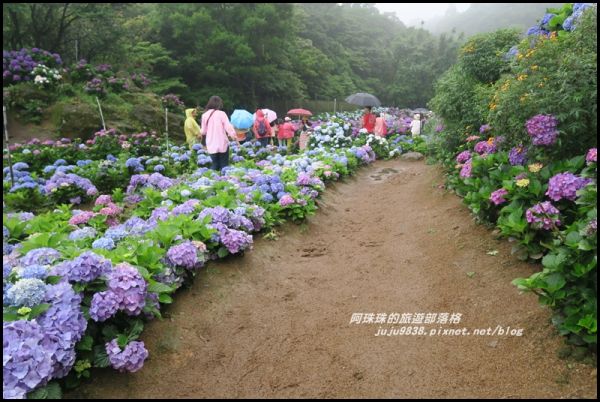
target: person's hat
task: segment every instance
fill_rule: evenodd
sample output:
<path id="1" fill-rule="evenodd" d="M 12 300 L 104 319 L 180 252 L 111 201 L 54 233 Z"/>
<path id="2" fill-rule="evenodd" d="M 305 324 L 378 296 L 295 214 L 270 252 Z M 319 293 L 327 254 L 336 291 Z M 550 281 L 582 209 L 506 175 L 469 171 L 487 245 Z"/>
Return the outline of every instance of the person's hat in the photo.
<path id="1" fill-rule="evenodd" d="M 283 119 L 286 121 L 291 121 L 291 118 L 287 116 Z"/>

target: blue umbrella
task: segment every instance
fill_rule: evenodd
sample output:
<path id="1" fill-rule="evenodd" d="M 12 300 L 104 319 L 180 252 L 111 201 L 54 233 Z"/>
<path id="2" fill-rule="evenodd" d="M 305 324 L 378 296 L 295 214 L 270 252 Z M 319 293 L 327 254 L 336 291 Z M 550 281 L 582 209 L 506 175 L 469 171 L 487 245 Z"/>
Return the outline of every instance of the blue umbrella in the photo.
<path id="1" fill-rule="evenodd" d="M 232 113 L 230 121 L 235 128 L 242 129 L 247 129 L 251 127 L 254 123 L 254 118 L 252 114 L 245 110 L 237 109 Z"/>

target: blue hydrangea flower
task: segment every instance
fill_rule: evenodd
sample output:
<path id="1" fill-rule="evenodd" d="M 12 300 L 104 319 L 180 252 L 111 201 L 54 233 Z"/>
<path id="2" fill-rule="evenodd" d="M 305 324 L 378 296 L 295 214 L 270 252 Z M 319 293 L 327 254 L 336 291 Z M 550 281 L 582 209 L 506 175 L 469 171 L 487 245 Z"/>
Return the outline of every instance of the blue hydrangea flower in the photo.
<path id="1" fill-rule="evenodd" d="M 104 237 L 111 239 L 115 242 L 117 242 L 128 236 L 129 234 L 124 225 L 119 225 L 110 228 L 105 232 Z"/>
<path id="2" fill-rule="evenodd" d="M 13 305 L 18 306 L 33 307 L 39 304 L 43 301 L 46 289 L 46 285 L 42 280 L 34 278 L 19 279 L 8 291 L 8 297 L 11 301 Z"/>
<path id="3" fill-rule="evenodd" d="M 109 250 L 111 250 L 115 248 L 115 244 L 113 240 L 109 238 L 103 237 L 94 241 L 92 245 L 92 248 L 99 248 Z"/>
<path id="4" fill-rule="evenodd" d="M 90 227 L 83 227 L 85 228 L 75 230 L 69 234 L 69 239 L 72 240 L 76 241 L 91 238 L 95 238 L 97 234 L 97 232 L 94 228 Z"/>
<path id="5" fill-rule="evenodd" d="M 29 278 L 41 279 L 41 280 L 45 279 L 48 275 L 49 271 L 45 266 L 39 265 L 32 265 L 21 268 L 18 272 L 19 277 L 24 279 Z"/>

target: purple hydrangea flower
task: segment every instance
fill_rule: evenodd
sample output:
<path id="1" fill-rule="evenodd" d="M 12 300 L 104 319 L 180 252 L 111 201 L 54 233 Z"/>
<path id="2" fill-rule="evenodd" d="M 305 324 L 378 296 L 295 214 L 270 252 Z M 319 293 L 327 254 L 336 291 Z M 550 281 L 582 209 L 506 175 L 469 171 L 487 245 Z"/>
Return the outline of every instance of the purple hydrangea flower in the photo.
<path id="1" fill-rule="evenodd" d="M 101 195 L 96 199 L 95 204 L 96 206 L 103 205 L 103 206 L 112 203 L 112 199 L 110 195 Z"/>
<path id="2" fill-rule="evenodd" d="M 535 145 L 548 146 L 552 145 L 556 142 L 559 133 L 557 129 L 558 121 L 553 115 L 545 115 L 539 114 L 528 120 L 525 125 L 528 133 L 532 139 L 532 143 Z"/>
<path id="3" fill-rule="evenodd" d="M 561 224 L 559 217 L 560 211 L 549 202 L 545 201 L 546 202 L 539 203 L 526 211 L 526 216 L 527 222 L 531 224 L 533 228 L 539 229 L 550 230 Z"/>
<path id="4" fill-rule="evenodd" d="M 167 252 L 167 257 L 170 263 L 176 266 L 183 267 L 188 269 L 192 269 L 197 268 L 200 263 L 204 261 L 198 258 L 198 250 L 196 246 L 190 241 L 185 242 L 171 247 Z"/>
<path id="5" fill-rule="evenodd" d="M 110 290 L 106 291 L 95 293 L 92 299 L 89 312 L 91 319 L 97 322 L 102 322 L 113 316 L 119 309 L 121 302 L 120 296 Z"/>
<path id="6" fill-rule="evenodd" d="M 112 267 L 111 261 L 90 251 L 86 251 L 70 262 L 65 264 L 61 264 L 61 269 L 57 268 L 56 273 L 69 281 L 88 283 L 94 280 L 110 271 Z"/>
<path id="7" fill-rule="evenodd" d="M 519 165 L 524 166 L 527 161 L 527 149 L 520 146 L 518 147 L 514 147 L 510 150 L 509 155 L 509 161 L 512 166 L 516 166 Z"/>
<path id="8" fill-rule="evenodd" d="M 175 216 L 183 214 L 190 214 L 194 212 L 195 208 L 200 202 L 199 200 L 195 199 L 191 199 L 176 207 L 171 211 L 171 214 Z"/>
<path id="9" fill-rule="evenodd" d="M 105 347 L 108 355 L 111 366 L 115 369 L 121 372 L 135 372 L 141 369 L 145 360 L 148 356 L 148 352 L 145 347 L 144 342 L 140 341 L 133 341 L 128 344 L 122 352 L 119 347 L 116 338 L 110 342 L 106 343 Z"/>
<path id="10" fill-rule="evenodd" d="M 210 215 L 212 218 L 212 223 L 222 223 L 227 225 L 229 221 L 230 211 L 226 208 L 219 206 L 212 208 L 206 208 L 199 213 L 199 219 L 203 219 L 206 216 Z"/>
<path id="11" fill-rule="evenodd" d="M 592 163 L 597 163 L 597 148 L 591 148 L 588 152 L 586 156 L 586 161 L 589 166 Z"/>
<path id="12" fill-rule="evenodd" d="M 25 266 L 32 265 L 51 265 L 55 261 L 61 257 L 61 254 L 56 250 L 52 248 L 38 248 L 36 249 L 30 250 L 27 254 L 20 259 L 20 263 Z"/>
<path id="13" fill-rule="evenodd" d="M 108 287 L 120 300 L 119 308 L 129 315 L 134 316 L 140 314 L 145 304 L 146 292 L 147 285 L 144 279 L 136 268 L 126 263 L 120 263 L 107 275 L 108 281 Z"/>
<path id="14" fill-rule="evenodd" d="M 51 356 L 53 352 L 53 344 L 49 344 L 42 328 L 36 321 L 19 320 L 10 322 L 3 322 L 3 397 L 7 399 L 26 399 L 26 393 L 40 386 L 44 385 L 52 378 L 53 368 Z"/>
<path id="15" fill-rule="evenodd" d="M 223 228 L 219 231 L 220 236 L 220 240 L 223 245 L 227 248 L 230 253 L 235 254 L 248 248 L 253 242 L 252 236 L 242 231 L 227 228 Z"/>
<path id="16" fill-rule="evenodd" d="M 75 293 L 71 285 L 66 282 L 62 282 L 55 285 L 47 285 L 45 301 L 51 304 L 50 308 L 40 316 L 37 320 L 43 328 L 48 338 L 54 342 L 56 349 L 52 357 L 54 369 L 53 374 L 53 378 L 61 378 L 68 374 L 75 362 L 75 345 L 82 337 L 87 327 L 87 321 L 84 317 L 80 307 L 82 296 Z"/>
<path id="17" fill-rule="evenodd" d="M 89 220 L 95 216 L 96 216 L 96 213 L 89 211 L 84 211 L 74 216 L 69 220 L 69 224 L 73 225 L 86 224 Z"/>
<path id="18" fill-rule="evenodd" d="M 462 167 L 460 173 L 460 177 L 466 178 L 470 178 L 472 174 L 472 159 L 469 159 Z"/>
<path id="19" fill-rule="evenodd" d="M 549 180 L 548 189 L 546 193 L 551 200 L 558 201 L 564 198 L 572 201 L 576 199 L 578 190 L 582 188 L 592 181 L 589 179 L 583 178 L 568 172 L 566 173 L 561 173 L 554 176 Z"/>
<path id="20" fill-rule="evenodd" d="M 495 205 L 499 205 L 506 202 L 506 199 L 502 198 L 508 194 L 507 190 L 503 188 L 502 188 L 493 192 L 490 196 L 489 200 L 495 204 Z"/>
<path id="21" fill-rule="evenodd" d="M 150 219 L 153 220 L 158 221 L 158 220 L 162 221 L 166 220 L 169 216 L 169 210 L 165 207 L 161 207 L 157 208 L 152 211 Z"/>
<path id="22" fill-rule="evenodd" d="M 475 145 L 474 150 L 480 155 L 491 153 L 491 148 L 487 141 L 480 141 Z"/>
<path id="23" fill-rule="evenodd" d="M 467 150 L 465 150 L 458 154 L 458 155 L 456 158 L 456 162 L 461 164 L 467 162 L 470 158 L 471 160 L 471 152 Z"/>
<path id="24" fill-rule="evenodd" d="M 311 177 L 309 174 L 302 172 L 298 174 L 298 177 L 296 181 L 296 185 L 301 186 L 305 186 L 310 185 Z"/>
<path id="25" fill-rule="evenodd" d="M 597 232 L 597 218 L 593 218 L 588 224 L 585 230 L 586 235 L 591 236 L 595 236 Z"/>
<path id="26" fill-rule="evenodd" d="M 279 204 L 283 207 L 293 204 L 294 204 L 295 200 L 294 199 L 291 195 L 287 194 L 286 194 L 279 200 Z"/>

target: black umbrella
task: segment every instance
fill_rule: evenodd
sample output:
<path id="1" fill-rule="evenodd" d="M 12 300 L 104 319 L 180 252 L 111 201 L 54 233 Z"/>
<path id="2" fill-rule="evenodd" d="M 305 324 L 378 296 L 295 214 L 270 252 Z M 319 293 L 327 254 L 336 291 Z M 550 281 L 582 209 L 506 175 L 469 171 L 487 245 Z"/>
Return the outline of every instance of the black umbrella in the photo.
<path id="1" fill-rule="evenodd" d="M 358 93 L 351 95 L 345 99 L 346 102 L 360 106 L 381 106 L 381 102 L 374 96 L 370 94 L 366 93 Z"/>

